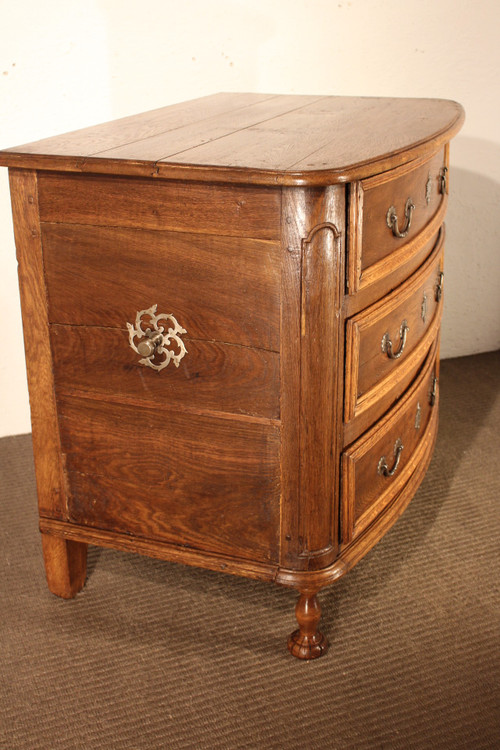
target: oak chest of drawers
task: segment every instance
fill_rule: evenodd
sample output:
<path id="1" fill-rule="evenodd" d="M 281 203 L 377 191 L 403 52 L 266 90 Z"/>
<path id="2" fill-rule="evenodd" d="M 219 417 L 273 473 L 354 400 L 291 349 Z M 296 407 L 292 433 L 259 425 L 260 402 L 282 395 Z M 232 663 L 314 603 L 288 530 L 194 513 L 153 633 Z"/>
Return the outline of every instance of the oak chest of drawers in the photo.
<path id="1" fill-rule="evenodd" d="M 437 429 L 439 328 L 442 308 L 444 219 L 448 197 L 449 141 L 463 123 L 463 109 L 454 101 L 220 94 L 1 152 L 0 163 L 9 167 L 19 269 L 43 550 L 49 587 L 57 596 L 72 597 L 84 584 L 87 543 L 104 545 L 295 587 L 300 594 L 296 612 L 299 628 L 288 639 L 289 650 L 299 658 L 314 658 L 325 652 L 328 642 L 319 630 L 318 590 L 347 572 L 378 540 L 407 506 L 429 464 Z"/>

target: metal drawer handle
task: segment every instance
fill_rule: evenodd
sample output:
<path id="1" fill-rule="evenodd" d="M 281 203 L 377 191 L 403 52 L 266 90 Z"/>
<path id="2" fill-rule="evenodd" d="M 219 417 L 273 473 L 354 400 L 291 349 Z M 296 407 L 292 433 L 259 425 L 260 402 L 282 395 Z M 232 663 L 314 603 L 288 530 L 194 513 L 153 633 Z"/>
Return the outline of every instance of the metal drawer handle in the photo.
<path id="1" fill-rule="evenodd" d="M 403 320 L 400 327 L 400 345 L 397 351 L 393 351 L 393 344 L 389 332 L 386 332 L 382 338 L 381 347 L 383 353 L 387 354 L 388 358 L 393 359 L 398 359 L 402 354 L 406 344 L 408 331 L 410 330 L 406 320 Z"/>
<path id="2" fill-rule="evenodd" d="M 132 349 L 141 356 L 140 363 L 153 369 L 159 371 L 166 367 L 172 360 L 177 368 L 181 360 L 187 352 L 185 345 L 180 336 L 188 332 L 180 326 L 174 316 L 170 314 L 156 314 L 157 304 L 147 309 L 139 311 L 136 315 L 135 326 L 127 322 L 127 327 L 129 334 L 129 342 Z M 159 325 L 159 321 L 166 321 L 172 325 L 165 333 L 165 326 Z M 174 349 L 169 348 L 173 343 Z M 139 340 L 136 345 L 135 339 Z"/>
<path id="3" fill-rule="evenodd" d="M 388 227 L 392 229 L 393 235 L 398 238 L 405 238 L 407 235 L 411 225 L 412 216 L 415 206 L 411 198 L 409 197 L 406 202 L 405 207 L 405 223 L 401 230 L 398 227 L 398 222 L 397 213 L 395 207 L 391 206 L 387 212 L 386 219 Z"/>
<path id="4" fill-rule="evenodd" d="M 392 477 L 396 472 L 399 466 L 402 450 L 403 452 L 404 447 L 401 439 L 398 438 L 395 443 L 394 448 L 394 452 L 395 460 L 392 469 L 388 468 L 386 457 L 382 456 L 379 461 L 377 470 L 379 475 L 382 475 L 388 477 Z"/>
<path id="5" fill-rule="evenodd" d="M 440 272 L 438 276 L 438 282 L 436 287 L 435 300 L 439 303 L 441 299 L 442 295 L 444 279 L 444 273 Z"/>

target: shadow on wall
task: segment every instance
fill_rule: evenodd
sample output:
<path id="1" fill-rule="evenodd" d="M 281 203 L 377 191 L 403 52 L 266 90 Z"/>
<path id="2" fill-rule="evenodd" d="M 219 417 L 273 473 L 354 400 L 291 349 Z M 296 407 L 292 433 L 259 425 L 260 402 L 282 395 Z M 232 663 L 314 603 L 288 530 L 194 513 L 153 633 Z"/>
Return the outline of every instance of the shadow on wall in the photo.
<path id="1" fill-rule="evenodd" d="M 486 175 L 500 173 L 500 149 L 497 144 L 479 139 L 459 138 L 455 149 L 451 145 L 451 163 L 450 198 L 446 221 L 447 229 L 445 271 L 446 294 L 442 332 L 441 356 L 447 358 L 500 349 L 500 228 L 498 218 L 498 210 L 500 206 L 500 183 Z M 478 172 L 453 166 L 455 154 L 459 163 L 478 164 Z"/>

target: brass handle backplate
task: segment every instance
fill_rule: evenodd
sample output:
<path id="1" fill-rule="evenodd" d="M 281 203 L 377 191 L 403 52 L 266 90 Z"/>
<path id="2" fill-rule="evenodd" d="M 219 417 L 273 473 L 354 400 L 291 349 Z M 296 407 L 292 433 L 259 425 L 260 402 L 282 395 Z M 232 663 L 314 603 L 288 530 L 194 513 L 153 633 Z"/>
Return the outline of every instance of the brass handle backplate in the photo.
<path id="1" fill-rule="evenodd" d="M 411 226 L 412 215 L 415 209 L 415 205 L 410 197 L 406 200 L 405 209 L 405 223 L 400 230 L 398 226 L 398 219 L 396 210 L 394 206 L 392 206 L 387 210 L 386 221 L 388 226 L 392 231 L 395 238 L 404 238 L 406 237 Z"/>
<path id="2" fill-rule="evenodd" d="M 425 324 L 427 315 L 427 296 L 425 292 L 424 291 L 421 306 L 421 318 L 424 324 Z"/>
<path id="3" fill-rule="evenodd" d="M 385 333 L 382 339 L 381 346 L 382 351 L 391 359 L 398 359 L 403 353 L 406 344 L 408 331 L 410 330 L 406 320 L 403 320 L 400 327 L 400 343 L 398 351 L 394 351 L 392 341 L 389 332 Z"/>
<path id="4" fill-rule="evenodd" d="M 399 437 L 395 443 L 394 448 L 394 452 L 395 460 L 392 469 L 389 469 L 386 457 L 382 456 L 379 460 L 377 470 L 379 475 L 382 475 L 388 477 L 392 477 L 396 472 L 399 466 L 402 451 L 404 448 L 402 441 Z"/>
<path id="5" fill-rule="evenodd" d="M 425 194 L 426 203 L 428 206 L 431 200 L 432 190 L 433 179 L 430 173 L 428 175 L 427 183 L 426 181 Z"/>
<path id="6" fill-rule="evenodd" d="M 180 326 L 174 316 L 170 314 L 156 314 L 157 304 L 151 307 L 140 311 L 136 315 L 135 326 L 127 322 L 127 327 L 129 334 L 129 342 L 132 349 L 141 356 L 140 363 L 153 369 L 159 371 L 166 367 L 172 360 L 177 368 L 181 360 L 187 352 L 185 345 L 180 336 L 188 332 Z M 160 321 L 165 321 L 171 325 L 166 332 L 164 325 L 159 325 Z"/>
<path id="7" fill-rule="evenodd" d="M 441 171 L 439 176 L 440 182 L 440 186 L 441 194 L 444 195 L 448 192 L 448 182 L 447 184 L 448 176 L 448 169 L 447 167 L 443 167 Z"/>
<path id="8" fill-rule="evenodd" d="M 418 402 L 417 405 L 415 419 L 414 426 L 416 430 L 419 430 L 421 425 L 422 408 L 421 407 L 420 402 Z"/>
<path id="9" fill-rule="evenodd" d="M 440 272 L 438 276 L 438 282 L 436 288 L 435 298 L 436 302 L 440 302 L 442 295 L 443 286 L 444 280 L 444 273 Z"/>
<path id="10" fill-rule="evenodd" d="M 431 389 L 429 397 L 429 402 L 431 406 L 434 406 L 436 401 L 437 395 L 438 378 L 434 374 L 431 385 Z"/>

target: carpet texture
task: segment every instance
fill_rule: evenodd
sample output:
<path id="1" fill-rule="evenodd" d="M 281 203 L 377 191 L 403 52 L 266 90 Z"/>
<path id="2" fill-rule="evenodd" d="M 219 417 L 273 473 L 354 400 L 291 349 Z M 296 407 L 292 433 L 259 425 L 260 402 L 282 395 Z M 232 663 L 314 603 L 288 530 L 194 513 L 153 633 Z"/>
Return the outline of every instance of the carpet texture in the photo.
<path id="1" fill-rule="evenodd" d="M 11 437 L 0 440 L 0 749 L 47 750 L 90 748 L 145 750 L 151 748 L 265 749 L 464 748 L 500 748 L 499 675 L 500 671 L 499 538 L 500 352 L 442 362 L 440 428 L 436 452 L 426 478 L 406 512 L 388 534 L 349 574 L 320 594 L 323 612 L 322 629 L 332 643 L 326 658 L 303 664 L 286 653 L 286 636 L 294 627 L 295 592 L 266 584 L 103 549 L 90 548 L 88 584 L 74 600 L 63 602 L 46 589 L 37 524 L 36 499 L 30 435 Z"/>

